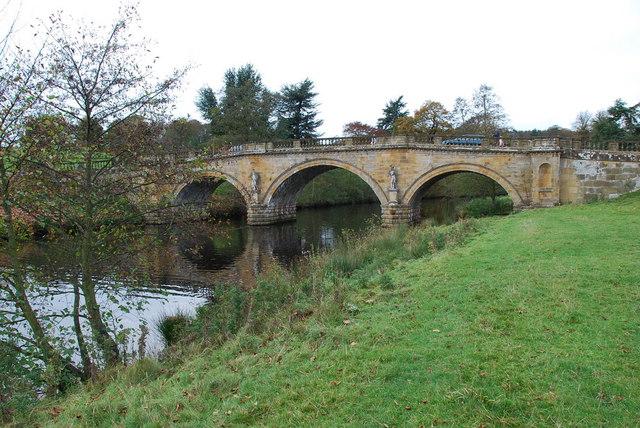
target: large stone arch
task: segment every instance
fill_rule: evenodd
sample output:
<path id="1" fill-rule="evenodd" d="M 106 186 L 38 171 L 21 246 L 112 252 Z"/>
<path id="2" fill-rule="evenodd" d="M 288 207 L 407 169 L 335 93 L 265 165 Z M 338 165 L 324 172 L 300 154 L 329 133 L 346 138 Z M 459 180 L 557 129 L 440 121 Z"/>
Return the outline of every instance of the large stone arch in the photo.
<path id="1" fill-rule="evenodd" d="M 232 175 L 222 172 L 201 172 L 195 179 L 188 182 L 181 183 L 173 190 L 174 199 L 178 202 L 184 201 L 193 202 L 206 202 L 211 195 L 217 188 L 221 184 L 226 181 L 235 187 L 242 196 L 244 202 L 248 207 L 251 202 L 251 195 L 249 191 L 242 182 Z M 181 197 L 189 187 L 196 187 L 193 189 L 197 194 L 192 198 Z"/>
<path id="2" fill-rule="evenodd" d="M 491 169 L 481 165 L 469 163 L 456 163 L 439 166 L 430 170 L 418 177 L 409 187 L 405 193 L 403 199 L 406 204 L 411 207 L 412 213 L 412 220 L 417 215 L 414 211 L 419 203 L 419 199 L 425 187 L 434 182 L 447 175 L 460 172 L 472 172 L 484 175 L 496 181 L 508 194 L 512 198 L 515 207 L 524 206 L 524 201 L 518 189 L 507 179 L 495 171 Z"/>
<path id="3" fill-rule="evenodd" d="M 295 219 L 296 203 L 299 194 L 302 190 L 312 179 L 321 174 L 332 169 L 339 168 L 346 170 L 356 175 L 368 184 L 383 206 L 388 203 L 388 198 L 381 187 L 373 177 L 361 169 L 345 162 L 333 159 L 320 158 L 320 159 L 307 160 L 295 164 L 276 176 L 261 193 L 257 202 L 249 207 L 247 223 L 254 225 L 265 224 Z"/>
<path id="4" fill-rule="evenodd" d="M 378 198 L 381 204 L 388 204 L 388 198 L 380 184 L 370 175 L 361 169 L 345 162 L 333 159 L 316 159 L 306 161 L 296 164 L 284 171 L 276 177 L 262 195 L 261 202 L 266 205 L 283 202 L 274 200 L 281 197 L 286 198 L 287 203 L 293 199 L 294 204 L 300 190 L 314 178 L 322 173 L 335 168 L 340 168 L 348 171 L 356 175 L 369 185 Z M 286 188 L 287 183 L 295 186 L 290 193 Z M 294 177 L 301 177 L 298 183 L 293 183 Z M 300 172 L 306 175 L 300 176 Z"/>

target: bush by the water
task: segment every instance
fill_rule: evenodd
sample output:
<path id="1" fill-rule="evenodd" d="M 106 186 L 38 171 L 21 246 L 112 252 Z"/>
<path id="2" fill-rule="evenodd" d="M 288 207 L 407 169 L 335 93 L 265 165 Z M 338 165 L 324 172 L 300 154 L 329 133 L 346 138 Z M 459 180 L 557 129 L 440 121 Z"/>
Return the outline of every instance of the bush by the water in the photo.
<path id="1" fill-rule="evenodd" d="M 472 200 L 466 205 L 459 209 L 460 217 L 466 216 L 476 218 L 487 216 L 500 215 L 507 215 L 513 211 L 513 202 L 511 198 L 507 196 L 501 196 L 503 197 L 498 197 L 493 200 L 491 198 L 477 199 Z"/>
<path id="2" fill-rule="evenodd" d="M 180 311 L 172 315 L 164 315 L 160 317 L 160 319 L 156 321 L 156 328 L 162 339 L 166 347 L 176 345 L 185 335 L 190 323 L 190 318 L 188 314 Z"/>

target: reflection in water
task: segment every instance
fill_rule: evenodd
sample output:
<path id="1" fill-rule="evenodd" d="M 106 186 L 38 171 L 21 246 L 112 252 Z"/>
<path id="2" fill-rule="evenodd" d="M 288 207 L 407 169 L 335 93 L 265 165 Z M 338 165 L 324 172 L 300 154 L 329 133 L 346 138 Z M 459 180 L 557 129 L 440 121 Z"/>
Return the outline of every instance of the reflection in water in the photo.
<path id="1" fill-rule="evenodd" d="M 173 289 L 182 286 L 187 294 L 191 294 L 187 290 L 193 287 L 202 289 L 199 295 L 209 295 L 203 289 L 212 290 L 217 284 L 224 283 L 238 284 L 246 288 L 253 287 L 256 275 L 273 262 L 288 266 L 301 256 L 320 249 L 334 246 L 343 232 L 347 230 L 359 230 L 365 227 L 379 215 L 380 209 L 378 204 L 299 210 L 296 221 L 266 226 L 248 227 L 243 219 L 232 219 L 214 228 L 205 223 L 195 225 L 175 227 L 162 237 L 166 245 L 173 245 L 174 251 L 158 251 L 152 276 L 157 286 L 165 288 L 170 283 Z"/>
<path id="2" fill-rule="evenodd" d="M 237 284 L 250 289 L 254 284 L 255 276 L 273 262 L 288 266 L 301 256 L 325 248 L 334 247 L 345 231 L 358 231 L 379 220 L 380 204 L 355 205 L 298 210 L 296 221 L 266 226 L 248 227 L 244 219 L 231 219 L 214 226 L 206 222 L 175 226 L 167 231 L 164 227 L 149 226 L 146 232 L 158 238 L 160 245 L 147 249 L 151 264 L 150 270 L 151 283 L 145 288 L 137 288 L 135 292 L 140 295 L 156 295 L 160 289 L 169 294 L 202 297 L 211 296 L 216 284 Z M 52 255 L 55 250 L 55 243 L 36 243 L 26 262 L 39 269 L 50 269 L 53 264 L 61 280 L 74 271 L 75 267 L 66 265 L 64 260 L 57 260 Z M 424 216 L 438 223 L 450 222 L 454 217 L 456 202 L 449 200 L 426 200 L 422 208 Z"/>

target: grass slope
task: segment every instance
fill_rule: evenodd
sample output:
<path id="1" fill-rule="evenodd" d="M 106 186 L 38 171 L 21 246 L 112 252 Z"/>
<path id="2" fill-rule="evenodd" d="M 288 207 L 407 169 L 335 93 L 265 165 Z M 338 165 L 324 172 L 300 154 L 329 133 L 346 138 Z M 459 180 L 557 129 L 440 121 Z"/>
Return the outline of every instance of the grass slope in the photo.
<path id="1" fill-rule="evenodd" d="M 62 401 L 36 410 L 31 417 L 43 425 L 74 426 L 235 426 L 246 425 L 287 426 L 638 426 L 640 422 L 640 314 L 640 195 L 633 194 L 614 201 L 525 212 L 504 218 L 483 219 L 479 224 L 483 232 L 465 244 L 414 260 L 394 261 L 366 280 L 356 272 L 349 281 L 356 281 L 344 316 L 336 315 L 332 322 L 315 315 L 262 339 L 244 333 L 220 349 L 188 355 L 180 365 L 168 372 L 150 360 L 130 368 L 106 386 L 95 385 Z"/>

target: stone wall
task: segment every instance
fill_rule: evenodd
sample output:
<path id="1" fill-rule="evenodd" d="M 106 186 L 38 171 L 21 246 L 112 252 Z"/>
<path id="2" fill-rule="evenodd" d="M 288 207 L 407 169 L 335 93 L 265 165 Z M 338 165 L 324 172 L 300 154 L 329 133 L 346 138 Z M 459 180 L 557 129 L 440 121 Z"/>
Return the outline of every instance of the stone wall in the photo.
<path id="1" fill-rule="evenodd" d="M 560 202 L 564 204 L 569 203 L 579 203 L 614 198 L 633 191 L 640 190 L 640 153 L 620 153 L 600 151 L 590 151 L 568 151 L 562 156 L 560 166 Z"/>

